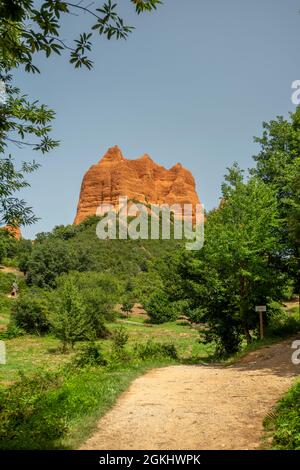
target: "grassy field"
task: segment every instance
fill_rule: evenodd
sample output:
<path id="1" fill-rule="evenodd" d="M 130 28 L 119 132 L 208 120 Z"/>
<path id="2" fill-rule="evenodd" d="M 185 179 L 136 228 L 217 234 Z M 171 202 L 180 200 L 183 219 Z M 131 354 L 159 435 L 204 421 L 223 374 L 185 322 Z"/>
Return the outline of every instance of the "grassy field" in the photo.
<path id="1" fill-rule="evenodd" d="M 5 340 L 7 355 L 7 363 L 0 366 L 0 400 L 2 404 L 0 408 L 0 449 L 76 449 L 92 433 L 99 419 L 113 404 L 121 392 L 125 390 L 134 379 L 149 369 L 187 361 L 200 362 L 207 359 L 214 349 L 199 343 L 199 334 L 197 328 L 185 322 L 169 323 L 158 325 L 148 324 L 146 315 L 133 315 L 126 318 L 119 318 L 107 325 L 112 334 L 121 324 L 128 334 L 128 342 L 125 349 L 129 360 L 115 362 L 110 359 L 113 348 L 113 338 L 95 342 L 109 361 L 107 366 L 77 368 L 71 363 L 86 343 L 82 342 L 77 344 L 72 352 L 65 354 L 60 353 L 60 342 L 53 335 L 37 336 L 28 334 Z M 167 357 L 151 357 L 144 359 L 139 358 L 135 352 L 136 345 L 146 344 L 149 339 L 159 343 L 173 343 L 178 353 L 178 360 Z M 7 292 L 0 294 L 1 305 L 0 324 L 3 333 L 8 325 L 11 307 L 14 300 L 7 297 Z"/>
<path id="2" fill-rule="evenodd" d="M 6 395 L 4 408 L 7 412 L 5 428 L 1 429 L 0 419 L 0 449 L 76 449 L 94 430 L 98 420 L 113 404 L 121 392 L 127 388 L 134 378 L 146 372 L 149 368 L 160 367 L 191 359 L 195 361 L 205 360 L 211 352 L 211 348 L 200 344 L 197 329 L 187 324 L 178 324 L 148 325 L 143 318 L 130 317 L 108 325 L 111 332 L 122 324 L 128 333 L 129 339 L 125 349 L 129 354 L 129 361 L 114 363 L 101 367 L 87 367 L 79 369 L 69 366 L 75 354 L 83 347 L 83 343 L 78 344 L 73 353 L 61 354 L 58 349 L 60 343 L 50 335 L 39 337 L 27 335 L 7 340 L 7 364 L 0 366 L 0 390 L 12 390 L 11 394 Z M 161 343 L 174 343 L 179 354 L 179 360 L 164 357 L 158 358 L 138 359 L 133 352 L 136 344 L 145 344 L 149 338 Z M 112 339 L 98 341 L 105 356 L 109 358 L 112 348 Z M 47 386 L 43 387 L 43 374 L 50 372 L 52 378 Z M 31 385 L 19 379 L 21 373 L 34 380 Z M 30 401 L 30 412 L 24 405 Z"/>
<path id="3" fill-rule="evenodd" d="M 7 353 L 7 364 L 0 366 L 0 384 L 4 385 L 8 385 L 18 379 L 20 372 L 25 374 L 30 375 L 42 368 L 53 371 L 61 365 L 70 362 L 76 351 L 80 350 L 84 343 L 79 343 L 75 348 L 74 352 L 66 354 L 61 354 L 59 350 L 59 341 L 51 335 L 40 336 L 30 335 L 25 335 L 15 338 L 5 340 Z M 187 360 L 197 362 L 205 361 L 213 351 L 212 346 L 200 344 L 198 332 L 196 328 L 186 324 L 167 323 L 162 325 L 153 325 L 145 323 L 145 319 L 137 317 L 130 317 L 126 320 L 120 319 L 117 322 L 107 325 L 111 332 L 121 324 L 125 327 L 129 335 L 128 347 L 133 348 L 136 343 L 144 343 L 151 338 L 156 341 L 163 342 L 171 342 L 176 346 L 181 360 Z M 105 351 L 111 350 L 112 340 L 109 339 L 96 342 Z"/>

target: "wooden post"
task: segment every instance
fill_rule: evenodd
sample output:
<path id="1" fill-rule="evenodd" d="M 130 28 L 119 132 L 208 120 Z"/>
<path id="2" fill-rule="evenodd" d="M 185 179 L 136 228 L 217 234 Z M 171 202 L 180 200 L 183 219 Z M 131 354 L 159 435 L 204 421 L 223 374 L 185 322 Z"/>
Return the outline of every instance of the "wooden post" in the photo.
<path id="1" fill-rule="evenodd" d="M 255 311 L 259 313 L 260 331 L 260 338 L 261 340 L 264 339 L 264 331 L 263 316 L 263 312 L 266 312 L 266 306 L 256 306 L 255 309 Z"/>
<path id="2" fill-rule="evenodd" d="M 263 312 L 261 311 L 259 312 L 260 320 L 260 339 L 262 340 L 264 338 L 264 334 L 263 319 Z"/>

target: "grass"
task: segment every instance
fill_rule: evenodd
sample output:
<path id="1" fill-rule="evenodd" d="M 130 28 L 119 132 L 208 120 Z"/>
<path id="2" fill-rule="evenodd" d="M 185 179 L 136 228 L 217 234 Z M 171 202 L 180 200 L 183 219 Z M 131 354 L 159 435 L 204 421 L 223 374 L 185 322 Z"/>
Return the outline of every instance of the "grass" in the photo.
<path id="1" fill-rule="evenodd" d="M 273 411 L 271 411 L 265 419 L 266 439 L 269 437 L 272 443 L 271 445 L 273 449 L 280 450 L 300 450 L 300 381 L 298 381 L 278 403 Z"/>
<path id="2" fill-rule="evenodd" d="M 200 344 L 197 328 L 187 324 L 170 323 L 159 325 L 152 325 L 145 322 L 145 318 L 131 316 L 108 325 L 112 332 L 122 324 L 129 334 L 127 350 L 131 351 L 130 360 L 122 363 L 110 362 L 108 366 L 88 367 L 76 370 L 70 364 L 75 353 L 83 347 L 83 343 L 78 343 L 73 353 L 63 355 L 58 351 L 59 341 L 51 335 L 40 336 L 26 335 L 6 340 L 7 356 L 7 365 L 0 365 L 0 393 L 5 393 L 0 410 L 0 448 L 23 449 L 77 449 L 94 430 L 99 419 L 114 403 L 117 398 L 129 385 L 137 377 L 153 367 L 160 367 L 181 362 L 191 357 L 199 361 L 211 354 L 211 347 Z M 172 343 L 176 346 L 179 356 L 178 360 L 168 358 L 150 359 L 143 360 L 133 355 L 133 351 L 136 344 L 146 343 L 150 339 L 163 343 Z M 112 339 L 97 341 L 106 357 L 110 357 L 112 346 Z M 44 374 L 50 374 L 50 382 L 43 386 Z M 31 379 L 34 385 L 29 385 Z M 30 406 L 25 405 L 29 400 Z M 59 434 L 60 429 L 64 430 Z"/>
<path id="3" fill-rule="evenodd" d="M 137 342 L 142 343 L 146 342 L 149 339 L 154 339 L 161 342 L 173 342 L 177 349 L 181 360 L 192 359 L 200 362 L 207 359 L 214 351 L 213 345 L 205 345 L 199 342 L 199 335 L 197 327 L 191 325 L 187 323 L 185 324 L 178 322 L 176 323 L 172 322 L 159 325 L 150 324 L 143 318 L 135 316 L 129 316 L 128 319 L 120 319 L 118 323 L 125 326 L 129 334 L 129 345 L 133 344 Z M 109 326 L 112 331 L 119 325 L 116 323 L 109 324 Z"/>
<path id="4" fill-rule="evenodd" d="M 19 378 L 20 373 L 24 373 L 29 376 L 34 374 L 37 369 L 44 368 L 48 370 L 54 370 L 62 364 L 70 362 L 75 352 L 83 346 L 79 342 L 73 354 L 62 355 L 59 350 L 60 341 L 50 335 L 40 336 L 30 335 L 26 335 L 15 338 L 6 340 L 7 358 L 7 365 L 0 365 L 0 384 L 5 385 L 9 385 Z M 191 360 L 200 362 L 207 359 L 213 351 L 213 346 L 199 343 L 199 334 L 195 327 L 188 325 L 182 325 L 174 323 L 168 323 L 160 325 L 153 325 L 145 323 L 145 319 L 141 319 L 136 317 L 129 317 L 127 320 L 121 319 L 117 322 L 108 324 L 108 328 L 113 332 L 121 324 L 125 327 L 129 335 L 128 346 L 132 347 L 137 343 L 144 343 L 149 339 L 153 339 L 160 342 L 172 342 L 176 346 L 179 356 L 182 361 Z M 105 352 L 111 350 L 112 340 L 99 340 L 98 343 Z"/>
<path id="5" fill-rule="evenodd" d="M 131 359 L 122 363 L 111 363 L 107 366 L 89 367 L 75 370 L 70 364 L 76 352 L 82 348 L 82 343 L 77 344 L 74 352 L 64 355 L 59 352 L 59 341 L 51 335 L 40 336 L 26 335 L 6 340 L 7 356 L 7 365 L 0 365 L 0 393 L 5 397 L 0 404 L 0 418 L 3 412 L 6 419 L 0 421 L 0 448 L 31 449 L 77 449 L 91 435 L 99 419 L 115 402 L 118 397 L 134 379 L 151 368 L 180 363 L 198 363 L 211 360 L 215 346 L 200 344 L 198 328 L 185 322 L 177 322 L 155 325 L 148 323 L 144 315 L 131 315 L 127 318 L 120 318 L 107 326 L 112 332 L 122 324 L 130 336 L 126 348 L 132 352 L 136 344 L 144 344 L 150 339 L 162 343 L 173 343 L 178 351 L 179 360 L 165 358 L 140 360 L 131 353 Z M 299 431 L 299 405 L 294 414 L 293 403 L 300 403 L 300 385 L 279 404 L 272 424 L 277 448 L 299 445 L 292 436 Z M 0 284 L 0 331 L 6 328 L 13 300 L 7 298 L 6 293 L 7 287 L 2 276 Z M 262 341 L 257 341 L 248 346 L 244 345 L 241 352 L 226 362 L 226 364 L 235 361 L 250 351 L 276 342 L 280 338 L 268 338 Z M 112 349 L 112 339 L 97 341 L 106 357 L 109 357 Z M 44 379 L 45 372 L 50 378 Z M 23 373 L 28 378 L 22 379 Z M 5 399 L 8 405 L 5 410 Z M 26 402 L 30 403 L 29 409 Z"/>
<path id="6" fill-rule="evenodd" d="M 134 379 L 143 374 L 149 369 L 166 366 L 175 363 L 175 361 L 164 359 L 165 360 L 148 361 L 123 365 L 113 368 L 88 369 L 83 371 L 80 375 L 74 377 L 67 385 L 68 391 L 72 397 L 73 406 L 69 408 L 68 425 L 68 431 L 57 444 L 59 448 L 74 449 L 79 448 L 82 443 L 91 435 L 96 428 L 98 421 L 112 406 L 120 394 L 127 389 L 130 384 Z M 74 404 L 76 408 L 73 408 Z"/>
<path id="7" fill-rule="evenodd" d="M 167 359 L 159 361 L 131 362 L 103 367 L 87 367 L 81 370 L 66 367 L 60 371 L 49 376 L 38 376 L 31 382 L 24 380 L 7 390 L 6 395 L 2 396 L 2 405 L 0 425 L 0 449 L 77 449 L 93 433 L 100 417 L 114 404 L 120 393 L 124 391 L 135 378 L 144 373 L 150 368 L 171 364 L 175 362 Z"/>
<path id="8" fill-rule="evenodd" d="M 0 384 L 5 386 L 10 385 L 20 377 L 20 374 L 25 374 L 29 376 L 33 375 L 38 369 L 46 369 L 50 371 L 53 371 L 63 364 L 68 362 L 72 359 L 73 354 L 62 355 L 59 350 L 60 341 L 50 335 L 40 337 L 32 335 L 24 335 L 13 339 L 5 340 L 6 348 L 6 353 L 7 363 L 0 366 Z"/>

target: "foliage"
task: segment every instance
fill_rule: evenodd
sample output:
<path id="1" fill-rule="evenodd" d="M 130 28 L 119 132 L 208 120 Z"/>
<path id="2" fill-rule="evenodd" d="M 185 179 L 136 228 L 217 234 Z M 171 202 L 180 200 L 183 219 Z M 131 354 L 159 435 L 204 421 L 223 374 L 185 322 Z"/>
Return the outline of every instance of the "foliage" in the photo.
<path id="1" fill-rule="evenodd" d="M 96 5 L 89 3 L 85 5 L 81 2 L 76 4 L 60 0 L 42 1 L 38 6 L 31 0 L 20 2 L 8 0 L 2 0 L 0 8 L 1 21 L 0 36 L 0 48 L 3 52 L 5 62 L 22 64 L 26 70 L 34 73 L 39 71 L 32 61 L 35 53 L 42 52 L 48 57 L 52 54 L 60 54 L 65 51 L 69 53 L 69 60 L 76 68 L 84 66 L 90 69 L 93 63 L 87 55 L 91 50 L 92 45 L 91 38 L 93 34 L 104 36 L 108 39 L 114 38 L 119 39 L 126 39 L 134 28 L 124 24 L 124 20 L 117 13 L 117 3 L 114 4 L 109 0 Z M 89 32 L 82 32 L 73 44 L 66 44 L 61 28 L 66 18 L 86 13 L 93 21 Z M 131 0 L 137 13 L 154 10 L 162 2 L 158 0 Z"/>
<path id="2" fill-rule="evenodd" d="M 87 314 L 91 323 L 92 328 L 97 338 L 109 336 L 109 332 L 105 326 L 105 321 L 111 321 L 114 316 L 114 308 L 122 291 L 121 285 L 115 277 L 106 273 L 86 272 L 82 273 L 76 272 L 72 272 L 56 279 L 56 284 L 58 287 L 58 296 L 59 294 L 59 288 L 69 281 L 73 283 L 80 292 L 81 298 L 85 305 Z"/>
<path id="3" fill-rule="evenodd" d="M 256 329 L 258 324 L 255 306 L 268 303 L 272 300 L 280 299 L 286 282 L 286 276 L 278 271 L 277 258 L 280 247 L 276 231 L 280 223 L 275 195 L 270 187 L 256 178 L 251 178 L 244 183 L 242 172 L 235 165 L 229 172 L 222 187 L 224 200 L 220 208 L 209 214 L 206 224 L 205 244 L 201 251 L 192 253 L 183 253 L 182 262 L 179 268 L 186 297 L 189 301 L 189 307 L 192 312 L 197 308 L 203 321 L 207 322 L 209 330 L 204 333 L 205 340 L 216 340 L 219 353 L 230 354 L 237 351 L 244 336 L 249 344 L 252 339 L 250 330 Z"/>
<path id="4" fill-rule="evenodd" d="M 32 251 L 28 251 L 23 255 L 19 255 L 20 265 L 27 274 L 28 284 L 40 286 L 55 286 L 55 279 L 58 275 L 76 270 L 81 272 L 86 271 L 95 271 L 113 275 L 124 282 L 132 279 L 134 286 L 132 297 L 136 297 L 137 289 L 143 289 L 143 282 L 147 276 L 140 275 L 139 287 L 135 288 L 135 279 L 137 275 L 144 274 L 149 262 L 173 252 L 181 244 L 176 240 L 99 240 L 96 235 L 96 225 L 99 221 L 99 217 L 90 217 L 81 224 L 76 226 L 57 227 L 50 233 L 42 233 L 37 235 Z M 149 286 L 155 284 L 157 275 L 149 282 Z M 146 294 L 145 287 L 143 291 Z"/>
<path id="5" fill-rule="evenodd" d="M 158 358 L 165 357 L 173 359 L 178 359 L 178 355 L 176 347 L 174 343 L 168 342 L 170 343 L 162 343 L 156 342 L 151 338 L 145 343 L 140 343 L 135 345 L 135 352 L 141 359 L 145 360 L 149 358 Z"/>
<path id="6" fill-rule="evenodd" d="M 14 323 L 15 322 L 10 322 L 8 325 L 6 330 L 2 332 L 0 332 L 0 339 L 3 340 L 7 340 L 19 337 L 25 335 L 26 332 L 21 328 Z"/>
<path id="7" fill-rule="evenodd" d="M 300 130 L 300 108 L 298 107 L 294 113 L 290 113 L 290 119 L 285 119 L 279 115 L 276 120 L 262 123 L 264 129 L 262 137 L 254 139 L 260 146 L 260 152 L 253 158 L 256 162 L 256 166 L 251 172 L 273 188 L 277 198 L 279 211 L 282 222 L 278 234 L 280 237 L 285 250 L 282 257 L 281 269 L 287 270 L 295 278 L 296 292 L 300 291 L 300 278 L 299 274 L 300 270 L 300 156 L 299 152 Z"/>
<path id="8" fill-rule="evenodd" d="M 115 329 L 113 336 L 113 344 L 112 359 L 117 361 L 121 360 L 122 361 L 128 359 L 128 354 L 125 349 L 125 347 L 128 341 L 129 337 L 128 333 L 126 329 L 122 324 L 121 326 Z"/>
<path id="9" fill-rule="evenodd" d="M 282 308 L 280 311 L 274 312 L 269 320 L 265 332 L 267 336 L 272 337 L 282 338 L 296 334 L 300 331 L 300 320 L 299 315 L 293 315 L 287 312 L 282 311 Z"/>
<path id="10" fill-rule="evenodd" d="M 107 365 L 107 361 L 104 357 L 102 352 L 98 346 L 94 343 L 90 343 L 90 344 L 85 345 L 85 347 L 78 353 L 73 362 L 76 367 L 78 367 L 82 368 L 88 366 L 103 366 Z"/>
<path id="11" fill-rule="evenodd" d="M 134 301 L 130 301 L 132 300 L 129 298 L 128 298 L 124 300 L 121 308 L 125 315 L 128 317 L 132 311 L 132 310 L 134 306 Z"/>
<path id="12" fill-rule="evenodd" d="M 21 148 L 28 146 L 34 150 L 46 153 L 58 146 L 59 142 L 51 138 L 51 123 L 55 115 L 54 111 L 36 101 L 30 102 L 24 94 L 16 87 L 12 85 L 11 69 L 23 66 L 26 72 L 37 73 L 41 72 L 34 63 L 34 58 L 37 53 L 44 53 L 47 58 L 54 54 L 69 53 L 69 62 L 76 68 L 85 67 L 90 70 L 94 64 L 88 55 L 92 47 L 91 39 L 94 34 L 108 38 L 125 39 L 133 31 L 133 27 L 125 25 L 123 20 L 117 13 L 117 4 L 113 4 L 111 0 L 104 1 L 97 5 L 66 2 L 62 0 L 48 0 L 36 3 L 32 0 L 19 1 L 13 0 L 1 0 L 0 5 L 0 84 L 1 88 L 0 107 L 0 222 L 20 225 L 33 223 L 37 220 L 31 209 L 25 201 L 15 196 L 14 192 L 29 185 L 25 178 L 26 174 L 36 170 L 38 166 L 34 160 L 30 163 L 26 162 L 16 166 L 10 154 L 5 156 L 5 152 L 8 148 L 8 144 L 13 144 Z M 66 18 L 72 19 L 80 14 L 87 14 L 93 21 L 89 32 L 81 32 L 72 44 L 67 44 L 61 28 Z M 160 4 L 160 0 L 131 0 L 137 13 L 154 10 Z"/>
<path id="13" fill-rule="evenodd" d="M 66 429 L 64 417 L 60 410 L 51 406 L 53 399 L 53 394 L 57 393 L 62 382 L 62 379 L 59 374 L 43 373 L 31 378 L 22 377 L 20 381 L 7 389 L 0 389 L 0 449 L 20 449 L 37 448 L 42 449 L 49 446 L 50 443 L 62 436 Z"/>
<path id="14" fill-rule="evenodd" d="M 6 230 L 1 230 L 0 228 L 0 264 L 3 260 L 3 259 L 8 257 L 11 258 L 15 255 L 16 251 L 17 240 Z"/>
<path id="15" fill-rule="evenodd" d="M 175 320 L 178 316 L 180 312 L 179 305 L 174 302 L 170 302 L 170 301 L 164 290 L 156 290 L 151 296 L 149 300 L 145 305 L 146 310 L 150 318 L 151 322 L 157 324 Z"/>
<path id="16" fill-rule="evenodd" d="M 266 428 L 272 431 L 273 439 L 272 448 L 280 450 L 300 450 L 300 382 L 297 382 L 280 401 L 274 410 L 269 414 L 265 420 L 265 424 Z"/>
<path id="17" fill-rule="evenodd" d="M 0 224 L 8 223 L 12 225 L 24 225 L 34 223 L 37 219 L 34 215 L 31 207 L 28 207 L 25 201 L 15 196 L 15 192 L 29 186 L 25 176 L 37 170 L 39 166 L 34 159 L 32 162 L 23 162 L 17 166 L 11 155 L 4 155 L 7 150 L 8 144 L 14 144 L 20 147 L 22 145 L 31 146 L 33 150 L 46 153 L 57 146 L 58 142 L 50 138 L 51 126 L 48 124 L 54 119 L 54 112 L 43 105 L 39 105 L 38 102 L 31 103 L 27 100 L 26 96 L 22 95 L 19 89 L 11 85 L 11 75 L 0 72 L 0 83 L 4 84 L 5 88 L 6 98 L 4 102 L 0 102 Z M 36 139 L 33 143 L 26 140 L 32 136 Z M 1 50 L 0 52 L 0 70 L 1 68 Z M 0 37 L 1 35 L 1 24 L 0 26 Z"/>
<path id="18" fill-rule="evenodd" d="M 144 307 L 146 305 L 150 298 L 153 292 L 157 289 L 163 289 L 164 285 L 161 277 L 158 271 L 154 269 L 150 266 L 148 271 L 143 271 L 133 278 L 133 294 L 137 301 L 141 303 Z"/>
<path id="19" fill-rule="evenodd" d="M 44 243 L 37 243 L 32 250 L 32 254 L 27 257 L 27 262 L 22 264 L 27 273 L 27 281 L 29 285 L 34 285 L 40 287 L 47 287 L 45 286 L 55 287 L 55 281 L 56 277 L 63 273 L 73 270 L 85 270 L 89 262 L 89 255 L 87 249 L 71 247 L 65 245 L 64 241 L 59 238 L 57 239 L 46 239 Z"/>
<path id="20" fill-rule="evenodd" d="M 48 332 L 50 328 L 49 318 L 49 303 L 45 296 L 43 296 L 41 292 L 33 292 L 31 291 L 20 296 L 15 303 L 12 310 L 12 322 L 27 333 L 44 334 Z"/>
<path id="21" fill-rule="evenodd" d="M 54 296 L 55 301 L 53 303 L 53 311 L 50 318 L 51 326 L 54 333 L 62 342 L 62 349 L 64 353 L 70 345 L 72 349 L 75 343 L 81 340 L 91 340 L 96 335 L 93 331 L 91 322 L 88 316 L 86 306 L 76 286 L 72 281 L 68 280 L 63 285 L 59 291 L 59 295 Z"/>

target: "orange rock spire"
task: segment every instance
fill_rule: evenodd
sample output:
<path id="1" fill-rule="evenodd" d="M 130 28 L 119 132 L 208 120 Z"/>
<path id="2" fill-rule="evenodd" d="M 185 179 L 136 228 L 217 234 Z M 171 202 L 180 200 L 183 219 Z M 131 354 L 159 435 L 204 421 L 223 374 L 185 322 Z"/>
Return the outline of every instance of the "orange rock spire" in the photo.
<path id="1" fill-rule="evenodd" d="M 195 182 L 191 172 L 184 168 L 178 163 L 169 170 L 155 163 L 147 154 L 135 160 L 129 160 L 124 157 L 119 147 L 115 146 L 109 149 L 100 161 L 91 167 L 85 174 L 82 182 L 76 217 L 73 223 L 78 224 L 88 217 L 96 214 L 97 207 L 102 204 L 110 204 L 117 207 L 120 196 L 125 196 L 129 199 L 149 204 L 181 204 L 187 203 L 195 205 L 200 202 L 195 187 Z"/>

